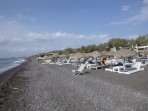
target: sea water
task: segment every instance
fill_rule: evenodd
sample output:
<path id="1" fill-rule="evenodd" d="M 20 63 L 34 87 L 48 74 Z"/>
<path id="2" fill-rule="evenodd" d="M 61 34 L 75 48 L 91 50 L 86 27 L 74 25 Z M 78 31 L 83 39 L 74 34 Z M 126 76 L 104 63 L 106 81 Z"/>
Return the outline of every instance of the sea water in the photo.
<path id="1" fill-rule="evenodd" d="M 4 72 L 10 69 L 19 65 L 20 65 L 26 61 L 26 60 L 22 58 L 17 58 L 13 57 L 11 58 L 0 58 L 0 73 Z"/>

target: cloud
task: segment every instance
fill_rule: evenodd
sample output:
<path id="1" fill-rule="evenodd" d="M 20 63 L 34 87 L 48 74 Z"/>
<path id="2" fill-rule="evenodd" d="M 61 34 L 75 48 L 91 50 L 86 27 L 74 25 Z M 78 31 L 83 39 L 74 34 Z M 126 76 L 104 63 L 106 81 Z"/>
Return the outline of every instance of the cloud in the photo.
<path id="1" fill-rule="evenodd" d="M 75 35 L 71 33 L 59 32 L 55 32 L 57 33 L 46 34 L 49 36 L 54 39 L 55 38 L 59 39 L 62 38 L 62 39 L 73 38 L 74 36 Z"/>
<path id="2" fill-rule="evenodd" d="M 35 17 L 28 16 L 21 14 L 17 14 L 13 16 L 4 16 L 0 15 L 0 24 L 4 23 L 3 24 L 5 23 L 8 24 L 12 25 L 10 24 L 17 24 L 15 23 L 19 24 L 18 23 L 22 24 L 28 22 L 36 22 L 38 19 Z"/>
<path id="3" fill-rule="evenodd" d="M 16 17 L 19 19 L 26 19 L 28 17 L 25 17 L 25 16 L 21 14 L 17 14 Z"/>
<path id="4" fill-rule="evenodd" d="M 28 17 L 24 15 L 19 13 L 19 14 L 14 15 L 10 16 L 0 16 L 0 19 L 3 19 L 6 21 L 17 21 L 22 20 L 26 20 L 30 17 Z M 5 18 L 6 19 L 4 19 L 4 18 Z"/>
<path id="5" fill-rule="evenodd" d="M 4 19 L 4 16 L 0 16 L 0 19 Z"/>
<path id="6" fill-rule="evenodd" d="M 128 11 L 130 8 L 130 6 L 128 5 L 123 5 L 125 6 L 121 6 L 121 10 L 124 11 Z"/>
<path id="7" fill-rule="evenodd" d="M 143 0 L 143 4 L 148 4 L 148 0 Z"/>
<path id="8" fill-rule="evenodd" d="M 36 22 L 37 20 L 37 18 L 33 17 L 29 17 L 22 14 L 17 14 L 16 17 L 18 20 L 27 20 L 32 22 Z"/>
<path id="9" fill-rule="evenodd" d="M 82 14 L 86 14 L 87 12 L 87 10 L 82 10 L 81 12 Z"/>
<path id="10" fill-rule="evenodd" d="M 21 52 L 19 53 L 24 52 L 25 52 L 29 49 L 25 48 L 15 48 L 11 50 L 15 51 L 13 52 Z"/>
<path id="11" fill-rule="evenodd" d="M 29 21 L 35 22 L 39 19 L 36 19 L 38 18 L 32 17 L 28 19 L 31 20 Z"/>
<path id="12" fill-rule="evenodd" d="M 27 34 L 26 34 L 24 38 L 26 39 L 24 40 L 31 41 L 35 41 L 40 40 L 45 41 L 50 40 L 65 39 L 71 39 L 75 36 L 73 34 L 62 32 L 48 33 L 49 32 L 43 33 L 31 32 Z"/>
<path id="13" fill-rule="evenodd" d="M 121 21 L 113 22 L 109 24 L 111 24 L 118 25 L 132 23 L 138 23 L 143 22 L 148 20 L 148 0 L 144 0 L 143 2 L 144 4 L 142 8 L 140 10 L 138 14 L 130 17 L 125 20 Z"/>
<path id="14" fill-rule="evenodd" d="M 108 34 L 93 35 L 75 34 L 63 32 L 59 32 L 51 33 L 48 32 L 44 33 L 31 32 L 20 36 L 17 36 L 5 35 L 6 34 L 0 35 L 0 51 L 4 51 L 2 52 L 7 53 L 9 52 L 14 53 L 14 52 L 18 54 L 18 55 L 23 53 L 24 55 L 28 53 L 32 54 L 33 53 L 47 52 L 52 50 L 56 50 L 68 48 L 68 47 L 75 48 L 80 47 L 85 45 L 98 44 L 104 42 L 106 42 L 109 38 Z M 11 36 L 11 40 L 10 38 Z"/>
<path id="15" fill-rule="evenodd" d="M 109 39 L 109 35 L 107 34 L 94 34 L 90 35 L 80 34 L 69 33 L 60 31 L 56 32 L 32 32 L 28 31 L 26 26 L 21 22 L 21 20 L 25 20 L 29 18 L 21 14 L 17 14 L 16 16 L 6 18 L 4 21 L 0 21 L 0 52 L 2 52 L 4 53 L 0 53 L 0 57 L 18 56 L 22 56 L 36 54 L 42 52 L 46 52 L 54 50 L 64 49 L 69 47 L 73 48 L 77 48 L 83 46 L 94 44 L 97 44 L 105 42 Z"/>
<path id="16" fill-rule="evenodd" d="M 5 23 L 12 25 L 10 24 L 15 24 L 17 22 L 13 20 L 12 21 L 8 21 Z"/>
<path id="17" fill-rule="evenodd" d="M 47 37 L 42 34 L 32 32 L 27 34 L 26 34 L 24 38 L 26 39 L 24 40 L 31 41 L 43 39 L 47 39 L 45 38 Z"/>
<path id="18" fill-rule="evenodd" d="M 48 33 L 35 33 L 31 32 L 31 33 L 26 34 L 24 38 L 26 39 L 24 40 L 30 41 L 43 40 L 41 41 L 55 40 L 59 41 L 60 40 L 72 40 L 70 41 L 79 40 L 95 40 L 108 38 L 108 34 L 93 35 L 88 35 L 80 34 L 78 35 L 70 33 L 62 32 Z"/>

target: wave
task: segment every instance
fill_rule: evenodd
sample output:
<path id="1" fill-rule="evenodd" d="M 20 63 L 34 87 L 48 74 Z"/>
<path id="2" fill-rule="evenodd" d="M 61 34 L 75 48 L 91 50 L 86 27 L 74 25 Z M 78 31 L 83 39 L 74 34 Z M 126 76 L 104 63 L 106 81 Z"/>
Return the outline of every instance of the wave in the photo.
<path id="1" fill-rule="evenodd" d="M 0 73 L 4 72 L 15 67 L 20 65 L 26 61 L 25 59 L 21 58 L 1 58 L 0 61 Z"/>

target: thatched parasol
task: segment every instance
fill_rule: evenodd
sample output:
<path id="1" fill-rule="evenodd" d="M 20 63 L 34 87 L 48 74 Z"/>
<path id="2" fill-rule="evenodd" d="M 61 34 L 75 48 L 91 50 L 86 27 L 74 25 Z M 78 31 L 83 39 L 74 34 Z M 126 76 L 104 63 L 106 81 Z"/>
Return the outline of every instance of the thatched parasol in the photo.
<path id="1" fill-rule="evenodd" d="M 92 55 L 89 53 L 81 53 L 77 52 L 79 53 L 75 53 L 71 55 L 70 54 L 70 58 L 77 58 L 77 59 L 85 57 L 90 57 Z"/>
<path id="2" fill-rule="evenodd" d="M 97 57 L 102 55 L 98 52 L 98 51 L 94 51 L 90 53 L 90 56 Z"/>
<path id="3" fill-rule="evenodd" d="M 121 50 L 117 50 L 115 53 L 116 58 L 117 57 L 122 57 L 120 56 L 127 57 L 136 55 L 136 52 L 133 51 L 128 49 L 119 49 Z"/>
<path id="4" fill-rule="evenodd" d="M 82 58 L 84 56 L 83 53 L 75 53 L 69 56 L 71 57 L 68 58 L 77 58 L 75 59 Z"/>
<path id="5" fill-rule="evenodd" d="M 66 54 L 61 54 L 63 55 L 57 55 L 61 58 L 68 58 L 70 56 Z"/>
<path id="6" fill-rule="evenodd" d="M 49 59 L 52 59 L 60 57 L 57 55 L 51 55 L 50 57 L 49 55 Z"/>
<path id="7" fill-rule="evenodd" d="M 100 56 L 107 56 L 108 54 L 108 52 L 106 51 L 102 51 L 100 54 Z"/>
<path id="8" fill-rule="evenodd" d="M 108 55 L 110 56 L 115 55 L 116 52 L 114 51 L 111 51 L 107 52 L 107 56 Z"/>

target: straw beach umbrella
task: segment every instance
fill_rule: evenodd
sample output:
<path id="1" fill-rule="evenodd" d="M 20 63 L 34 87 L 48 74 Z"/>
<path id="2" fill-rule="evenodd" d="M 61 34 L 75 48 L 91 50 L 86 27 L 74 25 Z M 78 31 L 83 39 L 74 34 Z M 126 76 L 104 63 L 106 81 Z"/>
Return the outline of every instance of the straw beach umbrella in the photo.
<path id="1" fill-rule="evenodd" d="M 58 55 L 60 59 L 61 58 L 68 58 L 70 56 L 66 54 L 61 54 L 63 55 Z"/>
<path id="2" fill-rule="evenodd" d="M 122 57 L 120 56 L 126 57 L 133 56 L 137 54 L 133 51 L 128 49 L 119 49 L 121 50 L 117 50 L 115 54 L 116 57 Z"/>
<path id="3" fill-rule="evenodd" d="M 102 51 L 100 54 L 100 56 L 108 56 L 108 52 L 106 51 Z"/>
<path id="4" fill-rule="evenodd" d="M 84 57 L 84 54 L 82 53 L 75 53 L 71 55 L 70 54 L 70 58 L 74 58 L 78 59 Z"/>
<path id="5" fill-rule="evenodd" d="M 101 56 L 101 52 L 100 54 L 98 51 L 94 51 L 90 53 L 90 56 L 96 57 Z"/>
<path id="6" fill-rule="evenodd" d="M 45 60 L 54 59 L 60 57 L 57 55 L 53 55 L 49 56 L 45 56 L 45 58 L 44 56 Z"/>
<path id="7" fill-rule="evenodd" d="M 90 53 L 78 53 L 80 52 L 76 53 L 72 55 L 70 55 L 70 58 L 75 58 L 79 59 L 85 57 L 89 57 L 93 55 Z"/>
<path id="8" fill-rule="evenodd" d="M 112 54 L 114 56 L 116 52 L 114 51 L 111 51 L 107 52 L 107 55 L 111 56 Z"/>

